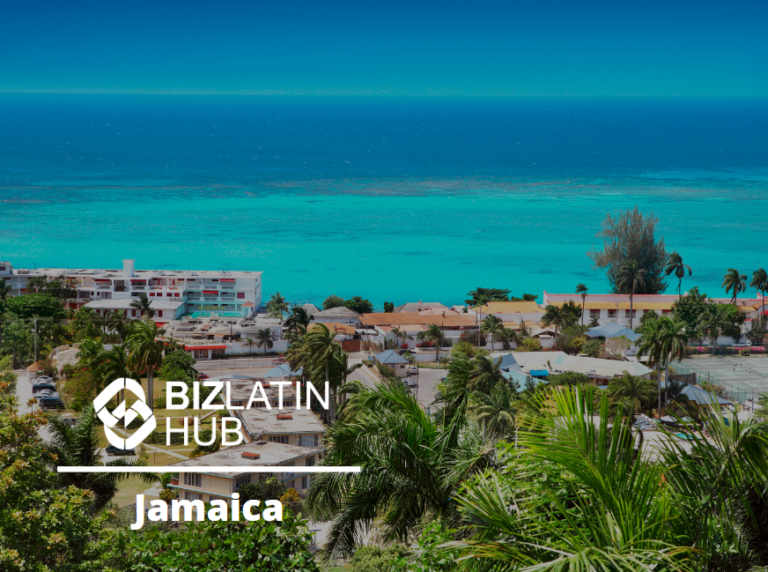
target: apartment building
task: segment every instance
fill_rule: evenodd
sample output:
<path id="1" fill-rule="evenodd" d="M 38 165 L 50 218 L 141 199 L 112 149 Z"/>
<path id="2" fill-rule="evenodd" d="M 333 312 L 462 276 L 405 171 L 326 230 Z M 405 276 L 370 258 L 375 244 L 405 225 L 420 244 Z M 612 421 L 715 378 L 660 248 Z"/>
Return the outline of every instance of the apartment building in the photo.
<path id="1" fill-rule="evenodd" d="M 324 448 L 320 447 L 302 447 L 267 441 L 256 441 L 232 447 L 226 447 L 216 452 L 177 463 L 178 475 L 173 478 L 169 486 L 178 490 L 180 499 L 209 501 L 218 499 L 227 501 L 244 483 L 255 483 L 262 479 L 274 477 L 281 481 L 287 488 L 293 488 L 302 493 L 309 488 L 312 475 L 301 468 L 318 465 L 322 462 Z M 249 467 L 262 466 L 286 466 L 286 472 L 260 473 L 249 471 Z M 239 469 L 232 472 L 222 472 L 208 471 L 205 467 L 231 467 Z"/>
<path id="2" fill-rule="evenodd" d="M 249 409 L 231 411 L 242 420 L 245 433 L 252 442 L 261 440 L 303 447 L 323 447 L 326 429 L 311 410 L 285 407 L 281 409 L 271 408 L 253 407 Z M 306 406 L 306 396 L 302 395 L 302 407 Z"/>
<path id="3" fill-rule="evenodd" d="M 74 309 L 89 305 L 99 314 L 108 310 L 126 310 L 127 316 L 132 319 L 141 318 L 141 312 L 129 306 L 141 293 L 146 294 L 156 311 L 156 321 L 166 322 L 187 314 L 244 317 L 252 316 L 261 306 L 262 292 L 262 273 L 257 271 L 135 270 L 134 260 L 125 259 L 121 269 L 82 269 L 60 268 L 14 269 L 10 262 L 0 262 L 0 274 L 11 288 L 10 295 L 17 296 L 27 293 L 29 280 L 35 277 L 48 279 L 65 278 L 74 291 L 73 297 L 66 301 L 67 307 Z"/>

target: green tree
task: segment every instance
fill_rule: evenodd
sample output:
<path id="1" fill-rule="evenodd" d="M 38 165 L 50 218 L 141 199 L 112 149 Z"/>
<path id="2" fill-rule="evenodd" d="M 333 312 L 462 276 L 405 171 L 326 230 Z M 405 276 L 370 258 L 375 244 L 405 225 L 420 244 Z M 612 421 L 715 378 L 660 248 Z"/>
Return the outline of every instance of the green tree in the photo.
<path id="1" fill-rule="evenodd" d="M 163 359 L 162 366 L 157 373 L 161 379 L 168 381 L 183 381 L 189 383 L 198 380 L 198 370 L 194 367 L 195 363 L 194 357 L 189 353 L 183 350 L 172 351 L 166 354 Z"/>
<path id="2" fill-rule="evenodd" d="M 672 315 L 675 320 L 685 322 L 688 335 L 692 337 L 700 337 L 700 324 L 701 316 L 708 305 L 707 295 L 700 293 L 698 287 L 694 287 L 689 290 L 687 294 L 679 298 L 672 306 Z"/>
<path id="3" fill-rule="evenodd" d="M 565 327 L 560 333 L 558 339 L 557 348 L 571 355 L 582 353 L 582 349 L 587 342 L 587 339 L 581 327 L 577 325 Z"/>
<path id="4" fill-rule="evenodd" d="M 501 438 L 507 437 L 513 433 L 515 425 L 515 411 L 516 391 L 512 384 L 508 382 L 496 383 L 489 393 L 478 391 L 472 393 L 468 410 L 471 416 L 479 422 L 485 435 Z"/>
<path id="5" fill-rule="evenodd" d="M 251 338 L 247 338 L 243 341 L 243 345 L 247 346 L 249 349 L 249 355 L 251 354 L 252 346 L 256 344 L 255 340 Z"/>
<path id="6" fill-rule="evenodd" d="M 268 316 L 272 318 L 280 319 L 280 323 L 282 324 L 283 314 L 289 312 L 289 304 L 279 292 L 277 292 L 271 296 L 266 306 Z"/>
<path id="7" fill-rule="evenodd" d="M 582 308 L 581 323 L 583 327 L 584 321 L 585 303 L 587 295 L 588 290 L 587 286 L 582 283 L 579 283 L 576 288 L 576 293 L 581 295 L 582 301 Z"/>
<path id="8" fill-rule="evenodd" d="M 626 260 L 622 266 L 619 274 L 617 278 L 617 285 L 622 293 L 629 293 L 630 297 L 630 329 L 633 329 L 634 312 L 633 303 L 634 296 L 636 292 L 645 286 L 646 269 L 640 268 L 638 261 L 634 260 Z"/>
<path id="9" fill-rule="evenodd" d="M 436 349 L 436 362 L 439 362 L 439 354 L 440 348 L 445 342 L 446 338 L 440 327 L 435 324 L 429 324 L 426 330 L 417 334 L 417 339 L 424 341 L 429 342 L 434 344 Z"/>
<path id="10" fill-rule="evenodd" d="M 385 301 L 384 304 L 384 312 L 387 313 L 393 313 L 394 311 L 394 303 Z"/>
<path id="11" fill-rule="evenodd" d="M 152 301 L 149 300 L 146 293 L 140 292 L 137 295 L 138 299 L 131 302 L 130 307 L 138 312 L 140 316 L 148 320 L 154 319 L 156 312 L 152 306 Z"/>
<path id="12" fill-rule="evenodd" d="M 600 341 L 596 339 L 585 342 L 583 346 L 581 352 L 586 354 L 590 357 L 599 357 L 601 353 L 602 349 L 602 345 Z"/>
<path id="13" fill-rule="evenodd" d="M 559 307 L 551 304 L 547 306 L 541 320 L 542 325 L 547 326 L 555 325 L 555 341 L 557 342 L 558 335 L 560 329 L 569 324 L 571 314 L 570 314 Z"/>
<path id="14" fill-rule="evenodd" d="M 661 369 L 664 362 L 664 356 L 662 334 L 662 325 L 660 319 L 646 321 L 637 329 L 641 336 L 635 343 L 637 347 L 636 355 L 639 360 L 642 356 L 648 356 L 647 363 L 648 367 L 655 368 L 657 373 L 658 414 L 661 418 Z"/>
<path id="15" fill-rule="evenodd" d="M 727 273 L 725 274 L 722 286 L 725 290 L 726 293 L 733 291 L 732 302 L 735 306 L 738 294 L 746 290 L 746 275 L 740 274 L 737 269 L 729 268 Z"/>
<path id="16" fill-rule="evenodd" d="M 688 276 L 692 275 L 691 267 L 683 263 L 683 260 L 680 254 L 675 251 L 673 251 L 667 259 L 665 270 L 665 275 L 668 276 L 673 273 L 679 280 L 678 289 L 679 297 L 682 297 L 682 278 L 684 277 L 687 269 Z"/>
<path id="17" fill-rule="evenodd" d="M 726 304 L 721 304 L 712 302 L 706 305 L 700 317 L 700 330 L 710 338 L 712 342 L 712 354 L 715 355 L 716 342 L 718 337 L 733 328 L 734 321 L 733 314 Z"/>
<path id="18" fill-rule="evenodd" d="M 306 342 L 307 362 L 311 364 L 315 367 L 319 366 L 323 368 L 325 375 L 325 381 L 328 385 L 331 391 L 331 401 L 329 414 L 332 421 L 335 417 L 335 406 L 334 408 L 336 390 L 331 383 L 330 372 L 331 364 L 340 348 L 340 347 L 334 340 L 336 336 L 335 332 L 331 333 L 328 327 L 322 323 L 318 323 L 304 337 Z"/>
<path id="19" fill-rule="evenodd" d="M 376 519 L 380 524 L 384 542 L 404 540 L 425 517 L 455 518 L 454 498 L 462 480 L 493 465 L 495 461 L 495 442 L 484 439 L 475 424 L 467 425 L 464 416 L 456 416 L 449 424 L 437 423 L 400 382 L 392 382 L 361 391 L 350 398 L 343 417 L 330 427 L 328 438 L 329 447 L 323 463 L 328 466 L 361 466 L 359 474 L 321 474 L 313 481 L 304 504 L 314 520 L 333 520 L 325 547 L 327 555 L 352 555 L 365 532 Z"/>
<path id="20" fill-rule="evenodd" d="M 295 306 L 291 309 L 291 313 L 285 321 L 285 325 L 288 331 L 294 332 L 300 326 L 307 328 L 314 317 L 301 306 Z"/>
<path id="21" fill-rule="evenodd" d="M 753 277 L 749 285 L 762 293 L 761 316 L 765 316 L 765 295 L 768 290 L 768 274 L 764 269 L 760 268 L 753 272 Z"/>
<path id="22" fill-rule="evenodd" d="M 625 371 L 621 377 L 612 379 L 609 384 L 608 390 L 613 402 L 627 402 L 631 405 L 628 417 L 632 418 L 632 414 L 646 411 L 656 401 L 658 394 L 658 389 L 655 384 L 651 381 L 638 376 L 634 376 Z"/>
<path id="23" fill-rule="evenodd" d="M 272 334 L 269 328 L 263 328 L 265 329 L 258 330 L 256 334 L 256 342 L 257 348 L 264 346 L 264 353 L 266 354 L 269 349 L 273 346 Z M 286 324 L 291 318 L 290 316 L 286 322 Z"/>
<path id="24" fill-rule="evenodd" d="M 375 310 L 371 301 L 358 296 L 353 296 L 352 298 L 348 299 L 344 302 L 344 306 L 352 310 L 361 314 L 366 313 L 371 313 Z"/>
<path id="25" fill-rule="evenodd" d="M 491 337 L 490 348 L 493 351 L 494 344 L 498 339 L 504 336 L 504 330 L 505 330 L 502 319 L 495 315 L 490 314 L 486 317 L 481 324 L 480 331 Z"/>
<path id="26" fill-rule="evenodd" d="M 509 299 L 510 290 L 506 289 L 486 288 L 481 288 L 479 287 L 466 294 L 471 297 L 465 301 L 466 304 L 473 307 L 484 305 L 492 301 L 508 301 Z"/>
<path id="27" fill-rule="evenodd" d="M 5 302 L 6 309 L 20 319 L 45 318 L 56 320 L 63 320 L 66 315 L 62 301 L 46 293 L 33 293 L 27 295 L 10 298 Z"/>
<path id="28" fill-rule="evenodd" d="M 622 269 L 627 261 L 637 261 L 637 270 L 645 270 L 643 284 L 634 292 L 641 294 L 659 294 L 665 291 L 667 285 L 663 282 L 665 265 L 667 258 L 663 237 L 656 241 L 655 232 L 658 219 L 653 213 L 645 217 L 637 206 L 632 210 L 624 211 L 614 218 L 607 213 L 601 232 L 596 236 L 603 239 L 603 250 L 593 250 L 587 253 L 596 268 L 604 269 L 613 292 L 620 293 L 627 291 L 620 285 Z"/>
<path id="29" fill-rule="evenodd" d="M 146 371 L 148 390 L 147 395 L 150 408 L 154 408 L 154 372 L 162 366 L 163 361 L 164 343 L 157 338 L 165 333 L 165 329 L 159 328 L 153 321 L 136 321 L 132 332 L 128 338 L 128 345 L 130 349 L 130 363 L 132 368 L 140 373 Z"/>
<path id="30" fill-rule="evenodd" d="M 286 486 L 275 477 L 268 477 L 266 478 L 261 478 L 254 483 L 252 482 L 239 485 L 237 490 L 240 494 L 241 504 L 249 500 L 257 500 L 261 501 L 278 499 L 286 493 Z"/>
<path id="31" fill-rule="evenodd" d="M 592 379 L 588 376 L 578 372 L 566 371 L 559 374 L 555 374 L 548 376 L 547 380 L 549 385 L 553 387 L 558 386 L 578 386 L 586 384 L 593 384 Z"/>
<path id="32" fill-rule="evenodd" d="M 664 364 L 666 369 L 665 376 L 665 380 L 668 380 L 668 373 L 669 367 L 672 361 L 676 360 L 681 361 L 685 356 L 685 351 L 688 341 L 688 337 L 685 333 L 685 323 L 674 321 L 668 317 L 660 317 L 661 329 L 661 348 L 664 358 Z M 668 405 L 666 390 L 665 395 L 664 406 Z M 669 383 L 665 381 L 665 389 Z"/>
<path id="33" fill-rule="evenodd" d="M 406 332 L 402 330 L 399 326 L 393 326 L 391 332 L 395 339 L 398 346 L 401 344 L 400 339 L 404 344 L 406 340 L 413 340 L 414 338 Z"/>
<path id="34" fill-rule="evenodd" d="M 338 307 L 343 307 L 346 303 L 342 297 L 335 295 L 331 295 L 326 298 L 322 304 L 323 310 L 327 310 Z"/>
<path id="35" fill-rule="evenodd" d="M 468 389 L 474 392 L 481 392 L 486 394 L 490 394 L 494 387 L 500 383 L 508 383 L 504 377 L 501 368 L 502 357 L 495 359 L 483 356 L 477 356 L 472 362 L 473 367 L 469 377 Z"/>
<path id="36" fill-rule="evenodd" d="M 7 284 L 4 277 L 0 277 L 0 302 L 6 302 L 10 297 L 10 292 L 13 288 Z M 0 309 L 3 307 L 0 305 Z"/>

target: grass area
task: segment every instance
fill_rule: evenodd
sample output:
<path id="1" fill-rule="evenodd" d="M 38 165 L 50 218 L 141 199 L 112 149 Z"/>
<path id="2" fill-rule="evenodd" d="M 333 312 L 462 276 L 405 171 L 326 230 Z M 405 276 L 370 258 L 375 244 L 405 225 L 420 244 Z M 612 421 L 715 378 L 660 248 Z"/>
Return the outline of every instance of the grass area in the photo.
<path id="1" fill-rule="evenodd" d="M 147 489 L 152 488 L 155 484 L 146 482 L 139 476 L 133 476 L 118 483 L 118 491 L 113 500 L 120 507 L 126 506 L 136 502 L 136 495 L 144 493 Z M 147 499 L 157 499 L 157 496 L 148 496 Z"/>

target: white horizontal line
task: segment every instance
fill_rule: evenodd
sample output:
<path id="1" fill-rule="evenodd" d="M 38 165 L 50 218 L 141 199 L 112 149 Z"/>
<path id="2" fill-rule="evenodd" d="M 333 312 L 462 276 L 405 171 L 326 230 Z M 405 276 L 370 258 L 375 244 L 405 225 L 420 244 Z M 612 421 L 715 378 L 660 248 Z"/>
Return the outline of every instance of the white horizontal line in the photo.
<path id="1" fill-rule="evenodd" d="M 199 465 L 193 466 L 173 465 L 171 466 L 86 466 L 82 467 L 72 466 L 60 466 L 56 468 L 59 473 L 165 473 L 188 472 L 211 473 L 231 472 L 270 473 L 361 473 L 361 467 L 357 466 L 288 466 L 284 465 L 278 466 L 207 466 Z"/>

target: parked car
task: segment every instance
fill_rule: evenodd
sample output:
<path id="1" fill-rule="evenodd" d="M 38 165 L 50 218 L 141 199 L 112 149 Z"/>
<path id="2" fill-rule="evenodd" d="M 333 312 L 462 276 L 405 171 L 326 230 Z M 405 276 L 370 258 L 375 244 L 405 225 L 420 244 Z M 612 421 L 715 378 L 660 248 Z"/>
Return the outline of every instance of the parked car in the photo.
<path id="1" fill-rule="evenodd" d="M 41 409 L 64 409 L 65 405 L 64 403 L 57 394 L 48 394 L 37 397 L 38 405 Z"/>
<path id="2" fill-rule="evenodd" d="M 47 382 L 48 383 L 52 383 L 55 381 L 50 376 L 46 376 L 42 375 L 44 376 L 39 376 L 33 380 L 32 380 L 34 384 Z"/>
<path id="3" fill-rule="evenodd" d="M 32 386 L 32 391 L 33 395 L 37 394 L 44 391 L 48 391 L 55 392 L 57 387 L 51 383 L 45 382 L 37 383 L 37 382 Z"/>
<path id="4" fill-rule="evenodd" d="M 201 372 L 199 372 L 198 375 L 198 380 L 203 380 L 208 379 L 211 377 L 205 373 Z"/>
<path id="5" fill-rule="evenodd" d="M 108 456 L 127 456 L 136 455 L 135 450 L 131 449 L 121 449 L 112 445 L 108 445 L 105 450 Z"/>

